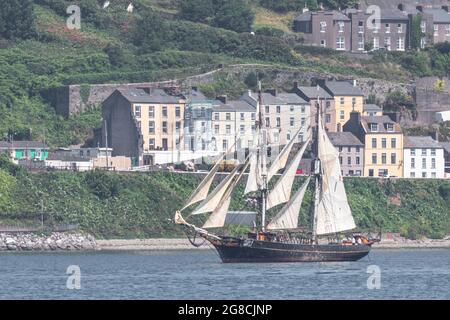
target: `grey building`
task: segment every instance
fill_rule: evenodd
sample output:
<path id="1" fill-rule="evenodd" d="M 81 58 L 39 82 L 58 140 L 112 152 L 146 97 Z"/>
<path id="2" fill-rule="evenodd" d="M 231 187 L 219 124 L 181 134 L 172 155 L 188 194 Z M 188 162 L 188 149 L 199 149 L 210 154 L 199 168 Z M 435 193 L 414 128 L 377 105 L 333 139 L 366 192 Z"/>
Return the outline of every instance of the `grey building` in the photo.
<path id="1" fill-rule="evenodd" d="M 450 142 L 440 142 L 440 144 L 444 149 L 445 173 L 446 173 L 450 174 Z"/>
<path id="2" fill-rule="evenodd" d="M 364 144 L 356 137 L 352 133 L 348 132 L 329 132 L 328 135 L 330 139 L 334 146 L 338 149 L 340 153 L 339 157 L 343 176 L 362 176 L 364 171 L 363 169 L 364 159 Z"/>

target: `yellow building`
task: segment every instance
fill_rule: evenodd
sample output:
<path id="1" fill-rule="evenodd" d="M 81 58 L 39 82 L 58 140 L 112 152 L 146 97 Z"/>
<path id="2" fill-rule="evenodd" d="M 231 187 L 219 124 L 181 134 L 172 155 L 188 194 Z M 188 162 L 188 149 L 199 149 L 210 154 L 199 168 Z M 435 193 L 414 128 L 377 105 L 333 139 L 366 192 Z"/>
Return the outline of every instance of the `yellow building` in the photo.
<path id="1" fill-rule="evenodd" d="M 113 156 L 129 156 L 132 160 L 132 165 L 143 165 L 152 163 L 146 154 L 153 150 L 164 150 L 168 151 L 183 150 L 184 145 L 183 136 L 185 100 L 182 95 L 177 96 L 169 94 L 161 89 L 139 89 L 131 88 L 129 89 L 118 89 L 105 100 L 102 105 L 103 126 L 102 131 L 102 145 L 114 148 Z"/>
<path id="2" fill-rule="evenodd" d="M 329 127 L 329 132 L 340 132 L 345 124 L 350 118 L 350 113 L 353 111 L 363 113 L 364 99 L 363 93 L 357 85 L 356 80 L 325 81 L 321 80 L 318 84 L 334 98 L 334 110 L 330 110 L 332 114 L 330 118 L 331 123 Z"/>
<path id="3" fill-rule="evenodd" d="M 400 125 L 387 116 L 362 116 L 357 112 L 352 112 L 349 120 L 343 127 L 344 131 L 351 132 L 365 145 L 364 152 L 364 176 L 373 177 L 403 177 L 403 151 L 404 137 Z"/>

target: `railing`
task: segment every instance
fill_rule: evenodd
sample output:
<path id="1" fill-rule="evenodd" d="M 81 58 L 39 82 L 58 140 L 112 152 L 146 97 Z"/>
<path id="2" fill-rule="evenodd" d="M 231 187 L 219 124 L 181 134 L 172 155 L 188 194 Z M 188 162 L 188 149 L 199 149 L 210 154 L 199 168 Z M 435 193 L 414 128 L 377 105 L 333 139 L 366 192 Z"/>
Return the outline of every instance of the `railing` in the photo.
<path id="1" fill-rule="evenodd" d="M 63 225 L 49 226 L 40 226 L 42 225 L 36 226 L 29 226 L 25 227 L 19 226 L 4 225 L 0 225 L 0 233 L 17 233 L 40 232 L 46 231 L 55 232 L 63 232 L 76 230 L 78 227 L 78 225 L 72 224 L 61 224 Z"/>

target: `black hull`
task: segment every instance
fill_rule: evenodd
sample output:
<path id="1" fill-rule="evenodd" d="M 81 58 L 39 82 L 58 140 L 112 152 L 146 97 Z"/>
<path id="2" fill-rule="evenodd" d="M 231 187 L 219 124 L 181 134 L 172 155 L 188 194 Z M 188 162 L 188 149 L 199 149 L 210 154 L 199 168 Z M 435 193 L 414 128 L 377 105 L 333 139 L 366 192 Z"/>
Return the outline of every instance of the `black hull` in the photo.
<path id="1" fill-rule="evenodd" d="M 321 245 L 301 244 L 297 244 L 252 240 L 254 241 L 246 241 L 239 243 L 224 243 L 220 241 L 211 241 L 217 250 L 221 258 L 224 263 L 262 263 L 285 262 L 317 262 L 356 261 L 366 256 L 369 253 L 371 246 L 362 244 L 354 245 L 328 244 Z"/>

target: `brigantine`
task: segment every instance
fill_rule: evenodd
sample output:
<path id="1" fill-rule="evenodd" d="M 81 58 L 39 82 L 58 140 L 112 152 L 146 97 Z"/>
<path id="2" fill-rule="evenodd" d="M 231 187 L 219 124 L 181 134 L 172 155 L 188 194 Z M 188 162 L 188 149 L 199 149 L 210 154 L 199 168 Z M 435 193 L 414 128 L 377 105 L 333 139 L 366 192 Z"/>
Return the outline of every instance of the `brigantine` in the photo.
<path id="1" fill-rule="evenodd" d="M 268 134 L 269 128 L 263 127 L 262 114 L 262 96 L 260 87 L 257 108 L 258 117 L 256 147 L 250 151 L 248 156 L 243 163 L 238 165 L 210 192 L 210 188 L 217 172 L 227 153 L 222 155 L 188 200 L 182 209 L 176 212 L 174 222 L 179 225 L 183 225 L 190 241 L 194 246 L 196 237 L 203 238 L 215 247 L 223 262 L 313 262 L 336 261 L 356 261 L 367 255 L 376 239 L 368 239 L 360 234 L 351 232 L 356 227 L 347 198 L 340 167 L 339 154 L 330 141 L 322 123 L 322 109 L 318 100 L 314 135 L 314 139 L 308 138 L 289 163 L 288 161 L 296 139 L 290 139 L 269 167 L 267 155 L 269 145 Z M 260 226 L 245 236 L 239 237 L 223 236 L 209 232 L 205 229 L 224 227 L 230 213 L 229 208 L 233 192 L 248 168 L 249 172 L 244 194 L 255 193 L 258 201 Z M 312 179 L 315 183 L 314 205 L 312 211 L 313 223 L 307 232 L 297 224 L 304 196 Z M 296 192 L 292 196 L 292 189 L 299 164 L 310 141 L 315 158 L 312 164 L 311 174 Z M 197 202 L 202 202 L 188 216 L 211 213 L 207 220 L 201 228 L 185 221 L 181 213 Z M 266 211 L 281 204 L 285 204 L 271 221 L 266 224 Z M 283 168 L 284 172 L 269 191 L 269 182 Z M 301 129 L 294 136 L 298 136 Z"/>

